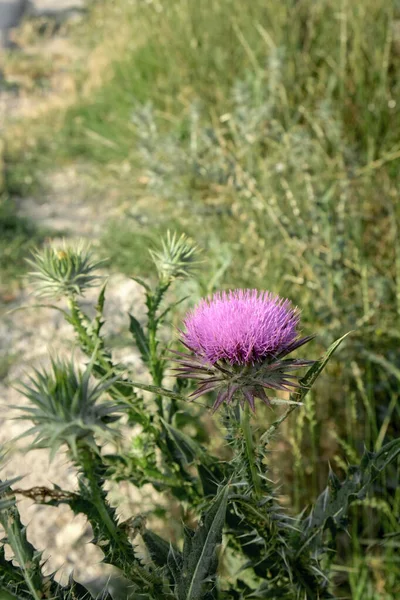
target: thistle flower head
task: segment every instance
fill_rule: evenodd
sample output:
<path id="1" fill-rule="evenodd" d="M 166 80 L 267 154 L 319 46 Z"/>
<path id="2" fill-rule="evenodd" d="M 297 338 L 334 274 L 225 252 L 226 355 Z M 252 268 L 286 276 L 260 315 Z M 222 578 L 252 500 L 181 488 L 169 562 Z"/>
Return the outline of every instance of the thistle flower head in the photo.
<path id="1" fill-rule="evenodd" d="M 197 265 L 199 261 L 197 260 L 198 248 L 184 233 L 179 238 L 176 233 L 172 234 L 168 230 L 166 239 L 161 241 L 161 248 L 158 250 L 150 250 L 150 254 L 155 264 L 160 277 L 164 280 L 169 281 L 179 278 L 184 278 L 189 276 Z"/>
<path id="2" fill-rule="evenodd" d="M 33 258 L 27 261 L 34 270 L 29 273 L 29 277 L 35 286 L 39 296 L 57 298 L 70 295 L 82 295 L 85 290 L 97 284 L 99 277 L 95 272 L 106 261 L 95 261 L 89 247 L 83 241 L 69 247 L 65 242 L 59 246 L 48 246 L 39 251 L 33 252 Z"/>
<path id="3" fill-rule="evenodd" d="M 265 388 L 288 391 L 293 387 L 299 387 L 296 378 L 290 372 L 313 362 L 296 359 L 284 359 L 289 353 L 309 341 L 312 337 L 300 338 L 297 329 L 299 322 L 299 311 L 287 300 L 268 292 L 260 292 L 256 290 L 236 290 L 228 292 L 216 293 L 210 299 L 202 300 L 196 308 L 187 315 L 181 340 L 191 353 L 180 355 L 178 376 L 192 378 L 200 381 L 200 385 L 191 397 L 195 397 L 212 390 L 218 390 L 217 400 L 214 405 L 214 409 L 218 408 L 225 400 L 229 405 L 237 395 L 242 404 L 247 400 L 254 411 L 254 398 L 258 397 L 268 404 Z"/>
<path id="4" fill-rule="evenodd" d="M 67 363 L 59 360 L 53 360 L 50 371 L 35 371 L 28 384 L 22 384 L 20 390 L 30 401 L 30 406 L 17 407 L 22 413 L 19 419 L 32 421 L 34 425 L 23 436 L 35 433 L 36 437 L 31 446 L 38 448 L 49 448 L 52 457 L 62 444 L 67 444 L 72 453 L 76 456 L 77 444 L 85 444 L 94 447 L 94 434 L 108 435 L 109 429 L 109 424 L 119 418 L 119 407 L 110 401 L 99 404 L 99 400 L 113 384 L 114 380 L 103 381 L 94 386 L 91 381 L 92 362 L 83 373 L 70 362 Z"/>
<path id="5" fill-rule="evenodd" d="M 267 292 L 259 292 L 255 290 L 236 290 L 226 293 L 215 293 L 211 300 L 202 300 L 195 310 L 188 314 L 184 322 L 186 332 L 183 336 L 184 343 L 212 364 L 221 359 L 233 365 L 253 364 L 268 355 L 274 355 L 289 347 L 298 336 L 296 329 L 299 321 L 299 312 L 292 308 L 288 300 L 284 300 Z"/>

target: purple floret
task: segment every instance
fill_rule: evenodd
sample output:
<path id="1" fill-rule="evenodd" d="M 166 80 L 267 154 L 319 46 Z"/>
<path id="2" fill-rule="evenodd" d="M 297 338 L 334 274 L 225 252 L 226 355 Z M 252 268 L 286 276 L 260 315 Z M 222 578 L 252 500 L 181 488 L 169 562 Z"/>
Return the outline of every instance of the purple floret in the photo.
<path id="1" fill-rule="evenodd" d="M 181 340 L 190 352 L 176 352 L 177 377 L 196 380 L 197 389 L 189 397 L 193 399 L 213 391 L 217 394 L 213 407 L 214 412 L 223 404 L 229 405 L 237 401 L 243 407 L 246 402 L 250 405 L 251 410 L 255 411 L 255 397 L 269 405 L 268 390 L 280 390 L 289 392 L 302 386 L 292 371 L 311 365 L 314 361 L 286 358 L 289 354 L 311 340 L 313 336 L 299 337 L 297 329 L 299 322 L 299 312 L 289 301 L 271 293 L 254 290 L 236 290 L 214 294 L 211 298 L 202 300 L 194 310 L 189 313 L 184 321 L 185 330 L 182 334 Z"/>
<path id="2" fill-rule="evenodd" d="M 291 346 L 298 336 L 296 328 L 299 322 L 299 311 L 291 305 L 290 301 L 265 291 L 239 289 L 233 291 L 216 293 L 209 299 L 202 300 L 194 310 L 188 314 L 184 322 L 185 330 L 182 340 L 191 350 L 211 364 L 221 360 L 233 365 L 254 364 L 268 356 L 279 355 Z"/>

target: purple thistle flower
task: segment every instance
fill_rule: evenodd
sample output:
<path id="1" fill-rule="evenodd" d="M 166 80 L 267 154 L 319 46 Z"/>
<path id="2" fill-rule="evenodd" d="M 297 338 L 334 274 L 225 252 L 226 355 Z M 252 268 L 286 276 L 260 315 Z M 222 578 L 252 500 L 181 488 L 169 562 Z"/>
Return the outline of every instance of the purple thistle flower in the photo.
<path id="1" fill-rule="evenodd" d="M 284 358 L 291 352 L 310 340 L 312 336 L 300 338 L 297 329 L 299 322 L 299 311 L 289 301 L 269 292 L 261 292 L 257 290 L 236 290 L 214 294 L 210 299 L 202 300 L 195 309 L 186 316 L 181 340 L 191 353 L 178 353 L 178 376 L 197 380 L 199 384 L 198 389 L 191 395 L 193 399 L 212 390 L 219 390 L 214 407 L 215 411 L 223 402 L 230 404 L 237 395 L 242 406 L 246 400 L 254 412 L 255 409 L 254 397 L 258 397 L 268 404 L 265 388 L 290 391 L 292 387 L 299 387 L 295 377 L 289 373 L 298 368 L 312 364 L 312 361 Z"/>

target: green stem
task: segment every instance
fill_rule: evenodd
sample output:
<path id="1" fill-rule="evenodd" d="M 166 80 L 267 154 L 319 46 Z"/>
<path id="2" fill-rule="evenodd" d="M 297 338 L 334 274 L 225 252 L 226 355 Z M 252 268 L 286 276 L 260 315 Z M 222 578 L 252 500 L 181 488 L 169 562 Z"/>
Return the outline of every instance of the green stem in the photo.
<path id="1" fill-rule="evenodd" d="M 267 446 L 270 441 L 274 435 L 276 431 L 282 422 L 286 420 L 291 413 L 297 408 L 298 408 L 298 404 L 293 404 L 289 406 L 289 407 L 282 416 L 278 418 L 260 438 L 260 444 Z"/>
<path id="2" fill-rule="evenodd" d="M 91 322 L 85 313 L 82 312 L 75 298 L 72 294 L 68 299 L 69 306 L 71 313 L 66 320 L 74 327 L 81 348 L 91 359 L 96 352 L 96 359 L 93 365 L 93 374 L 98 377 L 102 378 L 108 375 L 111 378 L 118 374 L 118 370 L 112 361 L 110 352 L 105 348 L 103 339 L 97 333 L 90 333 Z M 132 404 L 132 390 L 121 381 L 115 383 L 109 390 L 111 397 L 120 400 L 121 396 L 128 405 L 128 413 L 130 420 L 141 424 L 146 432 L 151 432 L 156 438 L 157 432 L 153 426 L 150 418 L 146 415 L 142 409 L 142 399 L 137 397 L 133 399 L 136 401 Z"/>
<path id="3" fill-rule="evenodd" d="M 103 488 L 104 481 L 101 472 L 103 466 L 99 464 L 99 458 L 94 451 L 86 447 L 81 449 L 80 454 L 80 466 L 84 475 L 87 480 L 90 494 L 90 500 L 97 512 L 99 518 L 94 521 L 91 515 L 87 515 L 94 529 L 99 531 L 107 537 L 117 557 L 117 563 L 122 563 L 121 559 L 129 557 L 134 558 L 133 549 L 128 539 L 124 533 L 118 526 L 114 516 L 114 510 L 106 503 L 106 494 Z M 122 564 L 118 564 L 118 566 L 124 570 Z"/>
<path id="4" fill-rule="evenodd" d="M 151 329 L 149 325 L 149 342 L 150 364 L 150 370 L 152 377 L 154 385 L 161 388 L 162 382 L 162 371 L 159 359 L 157 353 L 157 344 L 156 333 L 157 327 L 156 323 L 152 323 Z M 155 399 L 158 409 L 160 416 L 163 416 L 163 405 L 162 396 L 157 395 Z"/>
<path id="5" fill-rule="evenodd" d="M 257 467 L 253 441 L 253 436 L 250 421 L 250 409 L 247 401 L 244 408 L 241 412 L 241 425 L 245 446 L 246 455 L 256 498 L 260 498 L 261 494 L 261 482 Z"/>
<path id="6" fill-rule="evenodd" d="M 160 282 L 154 292 L 148 292 L 146 302 L 148 309 L 148 337 L 150 360 L 150 370 L 154 385 L 158 387 L 162 387 L 164 368 L 163 361 L 158 352 L 158 347 L 157 332 L 159 324 L 159 320 L 157 317 L 157 312 L 164 296 L 170 285 L 170 282 Z M 164 405 L 162 397 L 163 396 L 157 395 L 155 399 L 157 404 L 159 415 L 164 418 Z"/>
<path id="7" fill-rule="evenodd" d="M 136 555 L 125 530 L 117 524 L 114 509 L 107 504 L 105 492 L 103 488 L 104 481 L 102 474 L 104 467 L 99 456 L 91 448 L 83 447 L 80 454 L 80 466 L 88 484 L 91 505 L 96 509 L 96 516 L 89 510 L 86 514 L 91 524 L 96 537 L 103 536 L 109 541 L 109 552 L 106 553 L 107 561 L 119 568 L 127 579 L 139 586 L 141 591 L 153 593 L 155 586 L 160 586 L 162 582 L 157 575 L 149 573 Z"/>
<path id="8" fill-rule="evenodd" d="M 39 561 L 34 553 L 34 549 L 27 540 L 25 531 L 20 520 L 19 512 L 15 505 L 0 514 L 0 522 L 4 529 L 6 534 L 8 543 L 13 551 L 16 560 L 22 572 L 27 586 L 32 596 L 32 600 L 40 600 L 43 596 L 43 584 Z"/>
<path id="9" fill-rule="evenodd" d="M 22 570 L 25 581 L 32 595 L 32 600 L 40 600 L 42 596 L 42 592 L 36 588 L 30 575 L 29 570 L 25 566 L 24 562 L 21 563 L 21 556 L 19 550 L 21 549 L 14 544 L 11 546 L 17 560 L 21 566 L 21 570 Z"/>
<path id="10" fill-rule="evenodd" d="M 108 508 L 105 503 L 104 497 L 104 493 L 96 477 L 93 469 L 91 469 L 91 473 L 88 468 L 86 471 L 86 476 L 88 480 L 92 497 L 91 499 L 93 504 L 97 510 L 102 521 L 109 534 L 109 537 L 119 546 L 121 547 L 117 526 L 111 517 Z"/>

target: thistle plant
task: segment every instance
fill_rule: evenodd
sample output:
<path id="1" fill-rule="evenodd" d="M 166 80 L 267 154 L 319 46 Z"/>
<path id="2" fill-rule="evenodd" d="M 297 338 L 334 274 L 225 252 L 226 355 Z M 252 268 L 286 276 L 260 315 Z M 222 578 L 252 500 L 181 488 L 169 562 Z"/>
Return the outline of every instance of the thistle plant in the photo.
<path id="1" fill-rule="evenodd" d="M 50 246 L 46 247 L 40 252 L 35 252 L 28 262 L 35 270 L 30 273 L 30 277 L 36 288 L 38 297 L 48 297 L 57 298 L 77 295 L 81 296 L 87 289 L 96 285 L 99 280 L 98 270 L 105 262 L 94 260 L 89 247 L 81 241 L 69 249 L 64 242 L 60 247 Z"/>
<path id="2" fill-rule="evenodd" d="M 66 446 L 71 460 L 76 465 L 80 478 L 81 501 L 86 499 L 85 512 L 94 529 L 98 540 L 109 545 L 109 551 L 112 556 L 124 553 L 124 560 L 131 550 L 131 560 L 135 559 L 125 535 L 118 531 L 115 513 L 106 503 L 106 495 L 103 489 L 105 470 L 100 457 L 101 450 L 99 443 L 118 440 L 118 431 L 110 429 L 110 424 L 115 422 L 120 418 L 121 408 L 117 403 L 103 399 L 114 383 L 114 378 L 94 384 L 91 380 L 93 361 L 89 363 L 84 372 L 76 369 L 73 363 L 52 359 L 50 371 L 36 371 L 29 379 L 29 384 L 22 384 L 21 390 L 31 404 L 19 408 L 22 413 L 18 419 L 33 421 L 33 425 L 22 436 L 35 435 L 29 449 L 48 448 L 50 461 L 62 446 Z M 77 500 L 74 496 L 69 504 L 73 507 Z M 114 560 L 119 563 L 122 559 L 118 556 Z"/>
<path id="3" fill-rule="evenodd" d="M 69 307 L 63 313 L 89 363 L 82 372 L 73 363 L 52 359 L 50 370 L 36 371 L 20 389 L 28 401 L 19 417 L 33 423 L 26 433 L 35 436 L 26 451 L 47 447 L 51 458 L 63 447 L 77 470 L 80 486 L 72 492 L 55 487 L 26 490 L 15 488 L 16 481 L 0 484 L 0 520 L 16 560 L 9 562 L 0 546 L 0 586 L 13 600 L 48 598 L 81 600 L 90 596 L 86 587 L 71 580 L 67 586 L 57 586 L 54 576 L 43 577 L 41 556 L 28 543 L 15 500 L 22 495 L 52 506 L 67 502 L 75 513 L 84 513 L 92 525 L 94 540 L 120 575 L 117 588 L 106 585 L 100 596 L 107 600 L 243 600 L 256 598 L 293 600 L 335 598 L 336 589 L 331 567 L 338 534 L 347 531 L 350 504 L 363 502 L 382 472 L 400 455 L 400 440 L 389 442 L 376 451 L 366 450 L 358 465 L 351 465 L 341 479 L 330 469 L 327 485 L 315 503 L 299 514 L 280 505 L 279 486 L 271 477 L 271 446 L 283 422 L 302 407 L 307 394 L 347 335 L 335 341 L 321 358 L 290 356 L 294 351 L 303 350 L 313 336 L 300 334 L 300 311 L 288 300 L 266 291 L 238 290 L 219 292 L 201 301 L 181 319 L 182 326 L 166 345 L 159 341 L 159 327 L 180 304 L 168 294 L 179 279 L 192 277 L 199 251 L 185 236 L 168 235 L 159 248 L 151 251 L 156 272 L 147 280 L 135 279 L 144 288 L 147 317 L 144 323 L 131 313 L 126 322 L 152 382 L 137 381 L 126 365 L 116 362 L 102 330 L 107 284 L 101 287 L 93 318 L 82 309 L 78 298 L 99 279 L 94 258 L 75 247 L 36 252 L 34 277 L 40 281 L 39 293 L 65 296 Z M 171 544 L 168 531 L 177 514 L 166 508 L 165 526 L 154 532 L 139 503 L 131 519 L 121 523 L 106 491 L 106 482 L 131 482 L 139 489 L 148 484 L 181 509 L 181 536 Z M 212 446 L 205 430 L 206 421 L 217 420 L 216 432 Z M 120 425 L 122 416 L 126 427 L 134 427 L 134 437 L 121 440 Z M 135 544 L 139 538 L 142 542 L 140 554 Z M 165 387 L 165 373 L 171 385 Z"/>
<path id="4" fill-rule="evenodd" d="M 51 459 L 63 444 L 67 445 L 73 457 L 77 459 L 79 449 L 85 446 L 97 451 L 95 439 L 95 434 L 105 438 L 114 439 L 116 433 L 108 426 L 120 418 L 121 407 L 114 402 L 109 401 L 99 402 L 113 384 L 114 379 L 108 379 L 93 385 L 91 378 L 93 364 L 89 363 L 84 372 L 78 371 L 72 362 L 67 362 L 57 359 L 51 359 L 51 371 L 43 371 L 35 370 L 34 375 L 29 377 L 29 384 L 21 384 L 21 391 L 31 403 L 18 409 L 22 412 L 19 419 L 33 421 L 33 426 L 26 431 L 23 436 L 36 435 L 35 440 L 31 444 L 31 448 L 49 448 Z"/>

